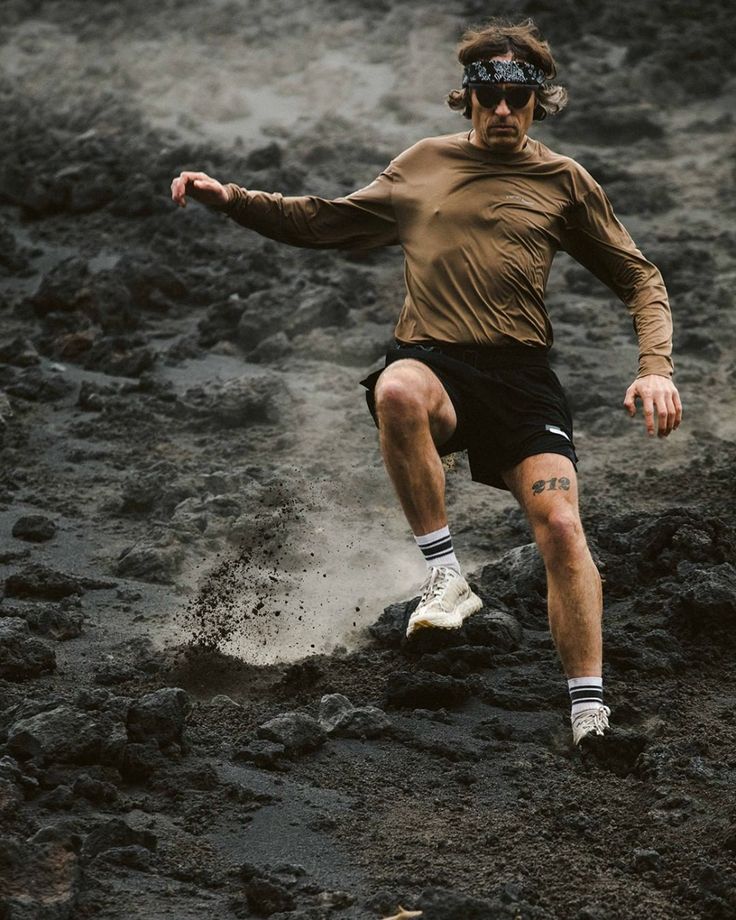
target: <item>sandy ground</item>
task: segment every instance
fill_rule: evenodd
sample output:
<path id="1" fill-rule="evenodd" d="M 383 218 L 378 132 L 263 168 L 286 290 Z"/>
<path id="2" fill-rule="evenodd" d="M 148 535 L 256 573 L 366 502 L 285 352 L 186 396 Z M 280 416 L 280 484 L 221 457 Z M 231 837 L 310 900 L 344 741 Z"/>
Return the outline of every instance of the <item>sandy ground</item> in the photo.
<path id="1" fill-rule="evenodd" d="M 574 408 L 584 522 L 606 583 L 606 685 L 615 731 L 584 757 L 570 748 L 565 687 L 545 624 L 544 578 L 523 517 L 508 494 L 471 483 L 464 455 L 447 475 L 455 547 L 486 605 L 472 627 L 408 647 L 401 634 L 424 569 L 382 467 L 359 379 L 379 364 L 403 297 L 400 252 L 313 252 L 277 246 L 194 204 L 180 212 L 167 197 L 171 177 L 188 167 L 254 188 L 335 196 L 367 184 L 396 153 L 422 137 L 460 130 L 465 122 L 442 103 L 460 79 L 452 48 L 464 26 L 489 14 L 480 4 L 231 2 L 89 5 L 66 2 L 6 3 L 0 30 L 0 243 L 1 578 L 0 639 L 0 915 L 6 918 L 169 917 L 379 918 L 398 915 L 400 904 L 428 920 L 487 918 L 727 918 L 736 915 L 733 632 L 736 621 L 736 533 L 732 527 L 735 411 L 733 26 L 716 2 L 693 11 L 672 3 L 607 7 L 529 3 L 514 8 L 535 16 L 553 43 L 572 102 L 566 114 L 533 128 L 535 137 L 582 162 L 605 186 L 621 219 L 667 281 L 676 327 L 676 380 L 687 412 L 682 428 L 667 441 L 650 440 L 620 406 L 636 368 L 636 347 L 626 309 L 565 254 L 557 258 L 546 298 L 556 337 L 553 362 Z"/>

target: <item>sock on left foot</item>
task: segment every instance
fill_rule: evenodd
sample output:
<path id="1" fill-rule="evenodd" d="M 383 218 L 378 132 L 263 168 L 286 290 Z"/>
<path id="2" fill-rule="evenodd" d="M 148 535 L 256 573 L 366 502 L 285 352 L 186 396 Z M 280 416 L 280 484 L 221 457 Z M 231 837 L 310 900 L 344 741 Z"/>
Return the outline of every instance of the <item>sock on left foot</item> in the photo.
<path id="1" fill-rule="evenodd" d="M 421 551 L 429 568 L 441 566 L 451 568 L 461 574 L 460 566 L 454 551 L 449 525 L 438 530 L 422 535 L 415 535 L 415 540 Z"/>
<path id="2" fill-rule="evenodd" d="M 571 719 L 585 710 L 596 709 L 603 705 L 602 676 L 589 676 L 567 679 L 571 702 Z"/>

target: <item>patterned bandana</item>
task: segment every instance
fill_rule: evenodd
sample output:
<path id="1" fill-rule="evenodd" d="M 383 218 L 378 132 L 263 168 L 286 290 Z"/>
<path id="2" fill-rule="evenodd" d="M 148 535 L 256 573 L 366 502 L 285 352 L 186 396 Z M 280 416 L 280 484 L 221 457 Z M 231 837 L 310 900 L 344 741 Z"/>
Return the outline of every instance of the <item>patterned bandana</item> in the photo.
<path id="1" fill-rule="evenodd" d="M 527 62 L 514 60 L 483 60 L 470 63 L 465 66 L 462 83 L 463 87 L 475 83 L 487 83 L 494 84 L 503 83 L 532 85 L 530 84 L 542 85 L 545 80 L 545 74 L 541 69 Z"/>

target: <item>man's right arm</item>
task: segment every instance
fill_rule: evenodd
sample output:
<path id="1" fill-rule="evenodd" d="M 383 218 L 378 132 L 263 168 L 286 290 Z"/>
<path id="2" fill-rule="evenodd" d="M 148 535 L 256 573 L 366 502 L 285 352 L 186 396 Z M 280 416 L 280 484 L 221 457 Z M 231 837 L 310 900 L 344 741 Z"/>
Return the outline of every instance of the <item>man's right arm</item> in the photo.
<path id="1" fill-rule="evenodd" d="M 223 212 L 240 224 L 274 240 L 296 246 L 311 248 L 367 249 L 400 243 L 392 201 L 394 175 L 390 166 L 369 185 L 345 197 L 330 200 L 313 196 L 287 197 L 277 193 L 248 190 L 233 183 L 222 185 L 204 174 L 184 173 L 172 182 L 172 198 L 181 205 L 186 191 L 198 200 Z"/>

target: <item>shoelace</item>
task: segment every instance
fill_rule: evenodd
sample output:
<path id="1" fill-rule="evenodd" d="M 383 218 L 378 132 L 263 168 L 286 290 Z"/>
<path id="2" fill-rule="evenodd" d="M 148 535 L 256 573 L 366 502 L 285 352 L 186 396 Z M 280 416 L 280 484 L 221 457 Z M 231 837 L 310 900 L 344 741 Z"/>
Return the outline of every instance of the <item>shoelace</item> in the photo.
<path id="1" fill-rule="evenodd" d="M 432 567 L 427 578 L 422 586 L 421 591 L 420 606 L 440 597 L 451 579 L 456 574 L 453 570 L 446 567 Z"/>
<path id="2" fill-rule="evenodd" d="M 589 713 L 585 713 L 575 720 L 575 726 L 578 731 L 583 730 L 587 732 L 594 731 L 599 735 L 604 735 L 604 729 L 609 727 L 608 718 L 610 711 L 609 707 L 602 706 L 597 709 Z"/>

